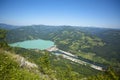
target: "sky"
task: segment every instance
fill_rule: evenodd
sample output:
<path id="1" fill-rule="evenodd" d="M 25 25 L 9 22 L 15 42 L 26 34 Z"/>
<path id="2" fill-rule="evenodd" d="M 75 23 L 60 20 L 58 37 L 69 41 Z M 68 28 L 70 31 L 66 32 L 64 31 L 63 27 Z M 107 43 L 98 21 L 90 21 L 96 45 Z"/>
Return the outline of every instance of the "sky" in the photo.
<path id="1" fill-rule="evenodd" d="M 40 24 L 49 25 L 63 25 L 80 26 L 85 26 L 89 27 L 92 26 L 96 27 L 115 28 L 120 28 L 120 0 L 0 0 L 0 23 L 3 23 L 15 25 L 36 25 Z"/>

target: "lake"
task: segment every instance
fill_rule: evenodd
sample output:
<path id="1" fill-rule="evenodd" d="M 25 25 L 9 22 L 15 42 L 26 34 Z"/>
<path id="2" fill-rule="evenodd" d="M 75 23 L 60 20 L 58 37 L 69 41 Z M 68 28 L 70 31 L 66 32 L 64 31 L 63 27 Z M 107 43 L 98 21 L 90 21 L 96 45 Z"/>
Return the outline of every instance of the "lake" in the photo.
<path id="1" fill-rule="evenodd" d="M 54 42 L 53 42 L 49 40 L 46 40 L 38 39 L 36 40 L 28 40 L 20 42 L 13 43 L 9 44 L 10 46 L 15 47 L 19 47 L 29 49 L 38 49 L 43 50 L 51 47 L 54 46 Z"/>

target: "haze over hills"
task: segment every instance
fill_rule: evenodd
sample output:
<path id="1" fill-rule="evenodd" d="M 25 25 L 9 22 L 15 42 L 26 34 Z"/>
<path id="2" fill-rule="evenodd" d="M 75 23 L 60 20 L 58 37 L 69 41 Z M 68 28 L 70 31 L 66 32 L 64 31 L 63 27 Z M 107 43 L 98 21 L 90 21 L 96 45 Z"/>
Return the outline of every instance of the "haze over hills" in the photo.
<path id="1" fill-rule="evenodd" d="M 14 25 L 10 24 L 0 23 L 0 28 L 3 29 L 13 29 L 21 27 L 25 26 L 23 27 L 28 26 L 59 26 L 57 27 L 61 26 L 65 26 L 68 27 L 72 25 L 46 25 L 42 24 L 38 25 L 39 24 L 35 25 L 36 24 L 32 25 Z M 107 28 L 95 26 L 71 26 L 74 27 L 81 27 L 81 29 L 84 28 L 86 28 L 87 31 L 87 28 L 93 29 L 96 29 L 97 31 L 98 27 L 100 29 L 104 28 L 102 29 L 120 29 L 119 27 L 117 28 L 112 27 L 112 28 L 109 27 Z M 93 30 L 94 31 L 96 30 Z M 91 30 L 91 31 L 92 31 L 92 30 Z"/>
<path id="2" fill-rule="evenodd" d="M 19 26 L 11 25 L 3 23 L 0 23 L 0 28 L 3 29 L 9 30 L 21 27 Z"/>

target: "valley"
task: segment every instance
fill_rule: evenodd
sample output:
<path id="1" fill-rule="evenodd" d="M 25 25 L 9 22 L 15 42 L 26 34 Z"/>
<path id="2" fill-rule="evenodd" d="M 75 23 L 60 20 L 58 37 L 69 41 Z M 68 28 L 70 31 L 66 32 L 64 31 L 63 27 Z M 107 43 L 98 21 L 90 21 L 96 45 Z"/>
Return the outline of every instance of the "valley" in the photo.
<path id="1" fill-rule="evenodd" d="M 93 68 L 97 70 L 103 71 L 102 67 L 95 65 L 85 61 L 78 59 L 78 57 L 72 54 L 59 49 L 55 46 L 53 46 L 53 43 L 49 41 L 48 43 L 46 40 L 46 42 L 42 40 L 38 39 L 40 40 L 31 40 L 27 41 L 29 40 L 22 42 L 20 42 L 9 44 L 11 47 L 19 47 L 29 49 L 37 49 L 35 50 L 39 49 L 42 50 L 47 49 L 45 50 L 55 53 L 53 54 L 64 56 L 62 57 L 70 60 L 74 62 L 76 62 L 83 65 L 88 65 Z M 53 47 L 50 47 L 51 46 Z"/>
<path id="2" fill-rule="evenodd" d="M 85 28 L 68 26 L 55 26 L 35 25 L 33 26 L 28 26 L 30 27 L 25 26 L 18 28 L 7 30 L 1 30 L 1 36 L 0 34 L 1 39 L 0 44 L 2 53 L 4 53 L 8 50 L 10 54 L 18 55 L 22 56 L 26 60 L 26 64 L 28 63 L 32 65 L 31 63 L 32 63 L 38 66 L 37 70 L 31 70 L 31 69 L 26 73 L 26 77 L 29 73 L 35 73 L 36 75 L 36 71 L 38 71 L 37 73 L 40 78 L 36 77 L 36 78 L 40 79 L 53 80 L 57 79 L 60 80 L 66 80 L 64 79 L 71 80 L 80 80 L 84 79 L 89 80 L 95 79 L 96 77 L 100 78 L 103 77 L 107 79 L 112 74 L 114 74 L 116 79 L 118 78 L 120 69 L 119 58 L 119 41 L 118 42 L 115 40 L 119 40 L 119 36 L 119 32 L 116 33 L 116 30 L 113 30 L 111 35 L 113 40 L 109 42 L 114 41 L 113 43 L 109 44 L 108 40 L 104 36 L 103 38 L 98 35 L 102 33 L 97 33 L 94 36 L 92 32 L 86 32 L 86 29 L 88 30 L 89 28 Z M 104 29 L 102 31 L 106 30 L 104 31 L 108 32 L 112 30 L 110 29 Z M 28 69 L 30 69 L 25 66 L 22 67 Z M 114 55 L 111 51 L 111 50 L 114 51 Z M 17 62 L 18 66 L 22 66 L 18 63 Z M 118 44 L 114 45 L 114 43 L 115 42 Z M 112 36 L 114 35 L 118 36 L 116 37 Z M 110 52 L 109 55 L 106 54 Z M 104 55 L 101 53 L 104 52 Z M 3 64 L 1 61 L 1 65 Z M 110 68 L 111 73 L 109 71 Z M 107 37 L 109 38 L 108 34 Z M 111 68 L 108 67 L 112 67 L 112 70 Z M 99 52 L 100 50 L 101 54 Z M 16 75 L 20 76 L 17 74 L 16 74 Z M 10 75 L 12 74 L 7 74 Z"/>
<path id="3" fill-rule="evenodd" d="M 68 59 L 74 62 L 84 65 L 88 65 L 93 68 L 97 70 L 104 71 L 104 69 L 100 66 L 93 64 L 90 63 L 86 61 L 80 60 L 77 56 L 72 54 L 73 53 L 66 52 L 57 48 L 55 47 L 57 46 L 52 46 L 52 47 L 47 49 L 48 51 L 53 52 L 53 54 L 57 55 L 58 57 L 58 55 L 63 57 L 64 58 Z"/>

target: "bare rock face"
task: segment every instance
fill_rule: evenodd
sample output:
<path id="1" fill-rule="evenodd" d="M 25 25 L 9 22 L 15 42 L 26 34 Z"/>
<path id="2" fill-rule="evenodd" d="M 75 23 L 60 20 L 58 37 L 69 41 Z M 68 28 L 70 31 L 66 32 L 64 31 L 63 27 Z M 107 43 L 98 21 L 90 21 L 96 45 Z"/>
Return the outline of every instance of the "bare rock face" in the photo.
<path id="1" fill-rule="evenodd" d="M 18 55 L 16 55 L 16 58 L 18 62 L 20 65 L 20 67 L 24 67 L 29 69 L 38 68 L 38 66 L 37 65 L 26 60 L 25 58 Z"/>
<path id="2" fill-rule="evenodd" d="M 20 67 L 24 67 L 25 65 L 25 60 L 26 59 L 22 58 L 20 60 Z"/>
<path id="3" fill-rule="evenodd" d="M 15 54 L 11 54 L 10 52 L 6 51 L 4 52 L 6 53 L 12 57 L 13 59 L 19 63 L 20 67 L 24 68 L 33 69 L 35 68 L 36 69 L 39 67 L 35 64 L 26 60 L 25 58 L 19 55 Z"/>

